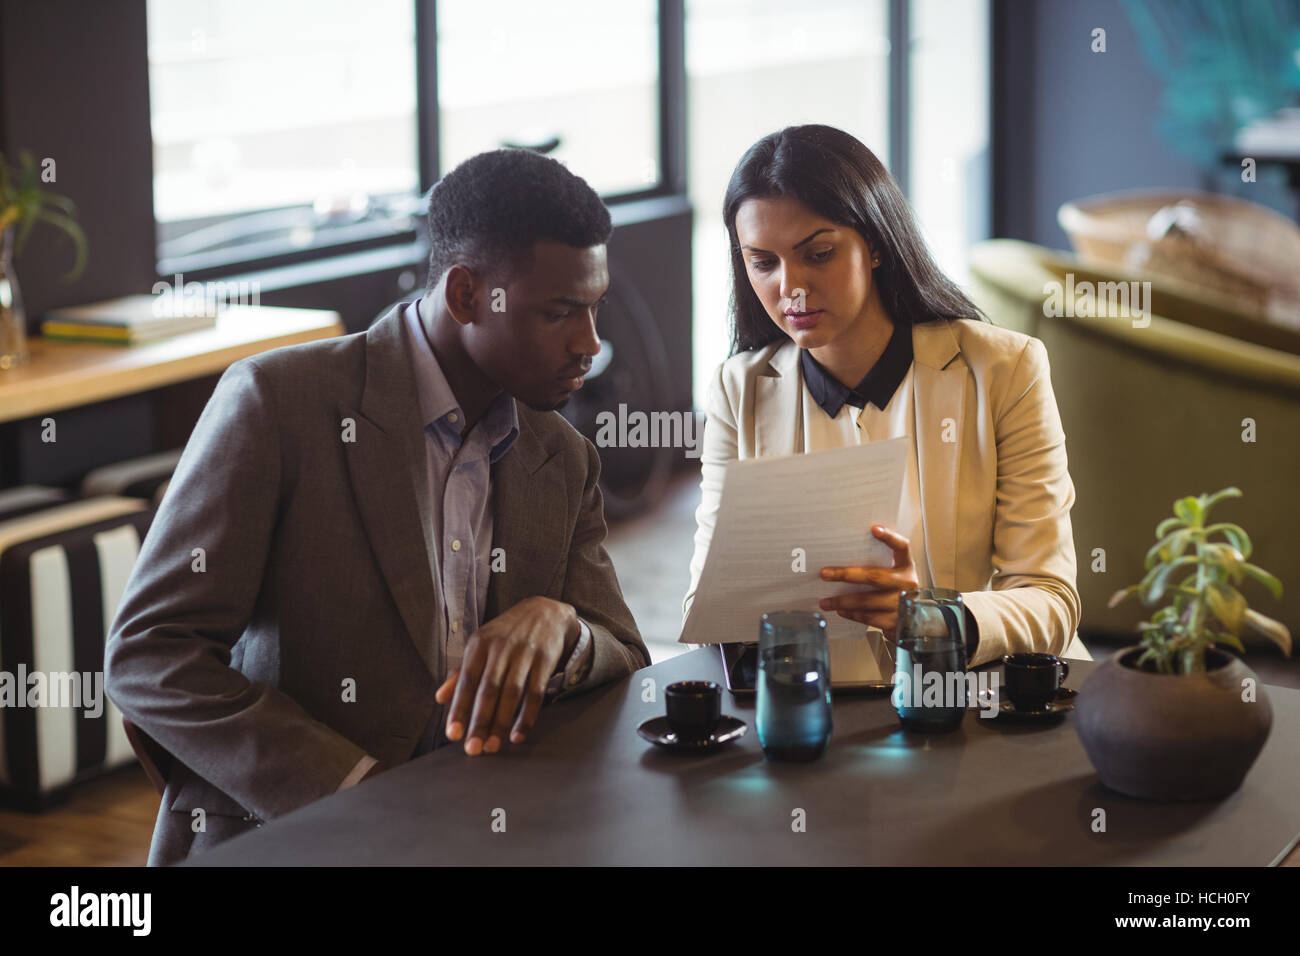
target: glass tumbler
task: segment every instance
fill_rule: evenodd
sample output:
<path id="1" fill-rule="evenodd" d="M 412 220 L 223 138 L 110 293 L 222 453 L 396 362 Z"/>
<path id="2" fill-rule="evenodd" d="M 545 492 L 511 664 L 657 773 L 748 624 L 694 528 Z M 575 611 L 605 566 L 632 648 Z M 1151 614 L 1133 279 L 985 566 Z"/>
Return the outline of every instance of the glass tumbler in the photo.
<path id="1" fill-rule="evenodd" d="M 763 614 L 760 624 L 756 722 L 759 740 L 766 757 L 773 760 L 810 761 L 822 756 L 831 734 L 832 718 L 827 621 L 817 612 L 786 611 Z"/>

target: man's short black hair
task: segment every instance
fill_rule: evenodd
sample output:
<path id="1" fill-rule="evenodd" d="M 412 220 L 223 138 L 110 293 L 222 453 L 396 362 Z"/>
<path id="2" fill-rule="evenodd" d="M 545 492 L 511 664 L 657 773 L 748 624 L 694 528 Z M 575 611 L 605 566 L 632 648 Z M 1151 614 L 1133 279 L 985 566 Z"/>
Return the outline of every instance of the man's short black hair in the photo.
<path id="1" fill-rule="evenodd" d="M 433 288 L 451 266 L 462 264 L 499 282 L 527 264 L 526 257 L 536 240 L 553 240 L 581 249 L 607 243 L 613 229 L 608 210 L 590 186 L 558 161 L 525 149 L 500 149 L 472 156 L 444 176 L 431 190 L 428 219 L 431 248 L 428 287 Z"/>

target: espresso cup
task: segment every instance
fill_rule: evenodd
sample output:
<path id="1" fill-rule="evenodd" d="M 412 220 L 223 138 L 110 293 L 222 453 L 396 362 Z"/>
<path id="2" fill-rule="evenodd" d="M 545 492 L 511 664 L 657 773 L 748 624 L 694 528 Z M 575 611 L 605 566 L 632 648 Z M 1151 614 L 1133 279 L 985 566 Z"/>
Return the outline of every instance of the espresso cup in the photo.
<path id="1" fill-rule="evenodd" d="M 1043 653 L 1019 653 L 1003 657 L 1005 687 L 1007 696 L 1018 710 L 1044 710 L 1049 702 L 1056 698 L 1058 689 L 1069 674 L 1069 664 L 1055 655 Z"/>
<path id="2" fill-rule="evenodd" d="M 668 724 L 673 733 L 680 737 L 688 739 L 700 739 L 708 736 L 718 727 L 721 715 L 721 686 L 713 681 L 682 681 L 668 685 L 665 690 L 665 696 Z"/>

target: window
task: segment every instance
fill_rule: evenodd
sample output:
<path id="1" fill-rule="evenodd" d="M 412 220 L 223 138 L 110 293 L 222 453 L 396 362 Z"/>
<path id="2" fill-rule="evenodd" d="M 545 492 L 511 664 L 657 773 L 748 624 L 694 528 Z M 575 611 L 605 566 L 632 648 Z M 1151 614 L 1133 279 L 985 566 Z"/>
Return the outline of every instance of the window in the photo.
<path id="1" fill-rule="evenodd" d="M 961 284 L 969 279 L 968 255 L 971 245 L 990 235 L 989 190 L 990 165 L 989 112 L 990 80 L 988 0 L 911 0 L 909 15 L 910 30 L 908 188 L 909 198 L 926 240 L 942 271 Z"/>
<path id="2" fill-rule="evenodd" d="M 583 177 L 607 200 L 663 193 L 681 179 L 679 109 L 686 109 L 686 179 L 696 218 L 692 245 L 696 402 L 728 347 L 729 256 L 719 212 L 728 177 L 745 149 L 765 134 L 791 124 L 818 122 L 842 127 L 868 145 L 899 176 L 941 269 L 964 282 L 969 246 L 989 233 L 989 0 L 708 0 L 684 0 L 685 51 L 664 49 L 680 26 L 670 2 L 662 24 L 658 0 L 557 0 L 544 4 L 513 0 L 232 0 L 148 0 L 150 78 L 160 273 L 298 259 L 418 237 L 428 178 L 478 152 L 510 143 L 543 149 Z M 686 106 L 666 99 L 684 53 Z M 908 49 L 891 51 L 891 36 L 904 37 Z M 418 51 L 416 37 L 437 47 Z"/>
<path id="3" fill-rule="evenodd" d="M 416 113 L 415 8 L 411 0 L 367 0 L 362 17 L 354 0 L 149 0 L 147 9 L 152 130 L 154 143 L 154 212 L 158 226 L 159 272 L 165 275 L 201 262 L 237 261 L 395 233 L 408 223 L 419 187 Z"/>
<path id="4" fill-rule="evenodd" d="M 689 189 L 695 212 L 693 259 L 694 377 L 697 407 L 705 407 L 709 377 L 728 352 L 730 272 L 729 240 L 720 215 L 728 178 L 746 149 L 763 136 L 790 124 L 821 123 L 839 127 L 859 138 L 888 163 L 888 6 L 886 0 L 806 0 L 796 8 L 781 0 L 686 0 L 686 52 L 689 116 Z"/>
<path id="5" fill-rule="evenodd" d="M 728 239 L 720 217 L 727 180 L 745 150 L 760 137 L 790 124 L 821 123 L 843 128 L 871 148 L 904 186 L 922 232 L 941 269 L 960 284 L 968 278 L 967 259 L 970 244 L 989 235 L 989 12 L 987 0 L 811 0 L 794 7 L 778 0 L 686 0 L 690 193 L 696 216 L 694 240 L 694 376 L 696 405 L 704 407 L 710 376 L 728 352 L 730 272 Z M 891 23 L 906 25 L 907 50 L 891 50 Z M 891 78 L 906 77 L 905 89 L 891 89 Z M 899 142 L 890 142 L 890 128 L 900 131 Z"/>
<path id="6" fill-rule="evenodd" d="M 517 0 L 439 0 L 437 11 L 440 168 L 446 171 L 473 154 L 507 145 L 539 146 L 585 179 L 603 197 L 651 191 L 660 184 L 658 17 L 656 0 L 549 0 L 545 3 L 524 3 Z"/>

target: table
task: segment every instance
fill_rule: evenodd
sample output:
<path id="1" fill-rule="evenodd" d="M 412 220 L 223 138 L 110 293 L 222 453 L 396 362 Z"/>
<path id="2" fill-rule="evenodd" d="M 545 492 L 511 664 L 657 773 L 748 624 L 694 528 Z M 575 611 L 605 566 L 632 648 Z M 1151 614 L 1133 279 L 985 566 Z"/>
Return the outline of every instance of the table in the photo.
<path id="1" fill-rule="evenodd" d="M 1300 691 L 1267 687 L 1275 722 L 1270 739 L 1240 790 L 1217 803 L 1149 803 L 1113 793 L 1100 785 L 1068 717 L 1046 729 L 982 718 L 972 709 L 957 732 L 933 736 L 902 734 L 887 697 L 836 697 L 832 743 L 823 758 L 809 765 L 766 762 L 753 729 L 753 708 L 724 695 L 724 709 L 751 724 L 743 740 L 711 754 L 687 756 L 660 751 L 635 735 L 639 722 L 662 713 L 663 688 L 676 679 L 722 679 L 717 650 L 708 647 L 673 658 L 610 686 L 545 708 L 529 744 L 471 759 L 455 746 L 436 751 L 273 821 L 187 861 L 187 865 L 701 865 L 1084 865 L 1261 866 L 1279 862 L 1295 845 L 1300 832 Z M 1096 663 L 1071 661 L 1070 686 L 1080 686 Z M 1096 807 L 1106 811 L 1106 832 L 1091 829 Z M 647 679 L 654 682 L 657 704 L 642 701 Z M 807 831 L 794 833 L 792 823 L 802 809 Z"/>
<path id="2" fill-rule="evenodd" d="M 222 372 L 236 360 L 274 348 L 335 336 L 345 331 L 336 311 L 260 306 L 234 305 L 224 308 L 214 327 L 131 346 L 55 340 L 38 337 L 29 338 L 29 362 L 0 373 L 0 422 L 7 422 L 133 394 Z"/>

